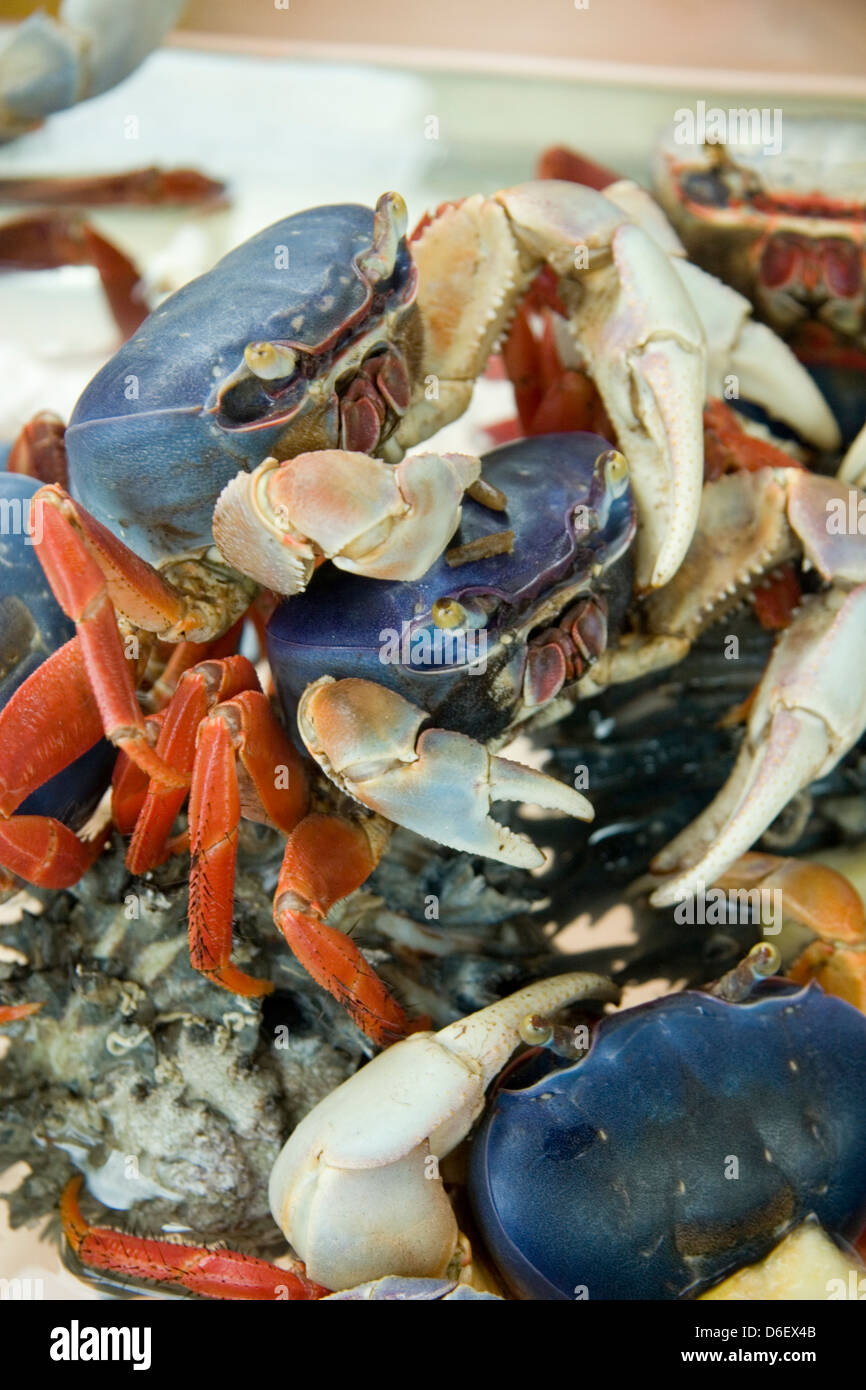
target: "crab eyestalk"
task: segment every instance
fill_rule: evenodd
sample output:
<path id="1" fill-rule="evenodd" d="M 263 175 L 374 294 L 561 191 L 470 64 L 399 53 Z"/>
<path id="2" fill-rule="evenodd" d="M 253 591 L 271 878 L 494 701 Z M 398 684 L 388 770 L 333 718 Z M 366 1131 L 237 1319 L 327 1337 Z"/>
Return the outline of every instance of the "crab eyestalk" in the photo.
<path id="1" fill-rule="evenodd" d="M 534 984 L 436 1033 L 418 1033 L 380 1054 L 322 1101 L 296 1128 L 277 1159 L 269 1182 L 272 1215 L 305 1263 L 309 1278 L 337 1290 L 389 1275 L 436 1276 L 444 1274 L 457 1248 L 458 1228 L 437 1164 L 465 1137 L 483 1108 L 486 1089 L 521 1041 L 520 1024 L 529 1012 L 549 1013 L 579 1000 L 615 998 L 617 990 L 608 979 L 590 973 L 572 973 Z"/>
<path id="2" fill-rule="evenodd" d="M 297 354 L 290 348 L 278 342 L 259 341 L 248 343 L 244 350 L 244 360 L 250 371 L 261 380 L 276 380 L 290 376 L 295 370 L 298 361 Z"/>
<path id="3" fill-rule="evenodd" d="M 357 263 L 359 268 L 372 283 L 387 281 L 393 273 L 400 244 L 405 239 L 408 222 L 407 206 L 401 195 L 395 192 L 387 192 L 378 199 L 375 211 L 372 248 L 358 256 Z"/>

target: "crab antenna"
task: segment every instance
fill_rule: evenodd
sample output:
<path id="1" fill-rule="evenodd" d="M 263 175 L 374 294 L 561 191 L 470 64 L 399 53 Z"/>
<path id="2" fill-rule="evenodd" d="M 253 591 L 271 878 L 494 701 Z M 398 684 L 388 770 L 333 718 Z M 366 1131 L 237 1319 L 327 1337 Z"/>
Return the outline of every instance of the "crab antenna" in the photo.
<path id="1" fill-rule="evenodd" d="M 382 194 L 376 205 L 372 247 L 358 256 L 358 265 L 370 281 L 377 282 L 387 280 L 393 274 L 399 243 L 405 236 L 408 223 L 408 215 L 404 199 L 396 191 Z"/>
<path id="2" fill-rule="evenodd" d="M 744 1002 L 752 993 L 760 981 L 777 973 L 781 966 L 781 954 L 775 943 L 761 942 L 752 947 L 747 956 L 717 982 L 709 992 L 718 997 L 732 1003 Z"/>

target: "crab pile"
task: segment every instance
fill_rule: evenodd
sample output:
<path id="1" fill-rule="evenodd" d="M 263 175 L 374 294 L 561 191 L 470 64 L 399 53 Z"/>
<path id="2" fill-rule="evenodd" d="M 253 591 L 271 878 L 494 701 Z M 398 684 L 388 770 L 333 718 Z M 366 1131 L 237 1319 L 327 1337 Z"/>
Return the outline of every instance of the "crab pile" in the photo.
<path id="1" fill-rule="evenodd" d="M 15 1049 L 34 1043 L 7 1091 L 11 1156 L 34 1125 L 50 1161 L 31 1180 L 43 1203 L 71 1162 L 78 1170 L 59 1202 L 69 1257 L 100 1278 L 216 1297 L 696 1297 L 742 1275 L 773 1289 L 779 1248 L 808 1247 L 812 1269 L 846 1268 L 866 1217 L 861 1095 L 866 1072 L 866 925 L 859 893 L 835 868 L 753 849 L 814 783 L 855 773 L 866 722 L 866 550 L 859 444 L 842 461 L 839 425 L 809 371 L 740 293 L 693 263 L 650 195 L 578 159 L 555 177 L 442 206 L 410 235 L 401 196 L 301 211 L 258 233 L 147 316 L 82 394 L 67 427 L 41 416 L 21 433 L 0 483 L 5 525 L 0 590 L 0 861 L 9 891 L 29 883 L 48 906 L 11 929 L 0 1016 Z M 717 674 L 740 647 L 733 609 L 747 600 L 776 643 L 752 662 L 722 732 L 698 726 L 734 764 L 709 805 L 665 842 L 651 826 L 628 861 L 652 934 L 610 977 L 554 951 L 542 922 L 575 915 L 579 863 L 592 856 L 596 753 L 567 765 L 584 709 L 615 726 L 622 700 L 657 694 L 703 653 Z M 468 408 L 476 380 L 499 350 L 515 389 L 519 435 L 476 457 L 421 445 Z M 760 904 L 781 894 L 793 938 L 758 910 L 711 964 L 692 950 L 682 974 L 670 918 L 710 890 Z M 717 983 L 606 1016 L 643 958 L 663 965 L 671 982 Z M 196 1164 L 168 1145 L 163 1110 L 209 1108 Z M 699 1060 L 701 1088 L 729 1098 L 715 1128 L 686 1123 Z M 81 1214 L 82 1180 L 93 1200 L 135 1213 L 124 1235 Z M 166 1239 L 165 1227 L 234 1235 L 256 1255 Z M 646 1112 L 633 1107 L 618 1053 L 644 1057 Z M 80 1030 L 79 1071 L 57 1072 L 50 1036 Z M 586 1238 L 537 1239 L 566 1204 Z M 727 1184 L 723 1161 L 741 1124 L 744 1182 Z M 637 1158 L 652 1165 L 655 1185 L 631 1202 Z M 283 1059 L 261 1038 L 279 1028 L 299 1036 Z M 487 1107 L 486 1092 L 520 1044 L 528 1046 Z M 52 912 L 74 924 L 70 943 L 51 940 Z M 625 1193 L 630 1219 L 597 1197 L 608 1189 Z M 533 744 L 554 751 L 546 771 L 524 760 Z M 213 1182 L 195 1177 L 218 1149 L 225 1157 Z M 528 1191 L 520 1175 L 542 1162 L 550 1175 Z M 70 899 L 101 903 L 94 930 Z M 314 1046 L 297 1021 L 313 1015 L 322 1041 Z M 292 1253 L 269 1264 L 281 1230 Z M 270 1167 L 268 1226 L 261 1166 Z"/>

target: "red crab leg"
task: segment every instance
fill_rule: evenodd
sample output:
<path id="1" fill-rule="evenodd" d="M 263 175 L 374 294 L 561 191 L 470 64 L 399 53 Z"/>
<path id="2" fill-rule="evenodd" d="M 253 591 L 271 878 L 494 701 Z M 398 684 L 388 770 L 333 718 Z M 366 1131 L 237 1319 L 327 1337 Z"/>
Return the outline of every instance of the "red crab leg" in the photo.
<path id="1" fill-rule="evenodd" d="M 156 745 L 156 753 L 184 779 L 179 787 L 168 787 L 156 780 L 150 780 L 126 859 L 127 867 L 135 874 L 160 864 L 167 855 L 167 844 L 171 829 L 187 795 L 196 755 L 196 740 L 200 726 L 214 706 L 247 690 L 259 690 L 259 684 L 255 670 L 249 661 L 240 655 L 217 660 L 201 662 L 184 673 L 164 715 Z"/>
<path id="2" fill-rule="evenodd" d="M 61 1199 L 60 1214 L 65 1237 L 82 1264 L 95 1270 L 179 1286 L 203 1297 L 242 1300 L 316 1300 L 330 1292 L 306 1278 L 303 1264 L 287 1270 L 254 1257 L 222 1249 L 217 1250 L 125 1234 L 106 1227 L 91 1227 L 82 1216 L 78 1199 L 83 1179 L 75 1177 L 67 1184 Z"/>
<path id="3" fill-rule="evenodd" d="M 149 206 L 221 202 L 225 186 L 194 169 L 184 168 L 165 170 L 151 166 L 121 173 L 73 177 L 14 177 L 0 179 L 0 201 L 7 203 L 37 203 L 43 206 L 84 205 L 89 207 L 126 205 Z"/>
<path id="4" fill-rule="evenodd" d="M 153 632 L 183 618 L 183 603 L 149 566 L 141 561 L 54 484 L 40 488 L 33 501 L 41 526 L 34 531 L 34 544 L 47 579 L 62 609 L 75 622 L 88 677 L 106 735 L 149 775 L 170 785 L 182 784 L 151 747 L 147 739 L 144 718 L 136 698 L 134 682 L 117 627 L 113 599 L 119 590 L 124 613 L 139 626 Z"/>
<path id="5" fill-rule="evenodd" d="M 21 1003 L 16 1005 L 0 1006 L 0 1026 L 12 1023 L 34 1014 L 44 1007 L 44 1001 L 38 1002 Z"/>
<path id="6" fill-rule="evenodd" d="M 274 919 L 300 963 L 317 983 L 330 992 L 346 1009 L 356 1024 L 381 1047 L 407 1036 L 410 1026 L 406 1016 L 355 944 L 342 931 L 326 923 L 325 916 L 332 906 L 364 883 L 380 858 L 362 828 L 336 816 L 310 813 L 291 834 L 287 843 L 274 902 Z"/>
<path id="7" fill-rule="evenodd" d="M 53 817 L 14 816 L 15 809 L 35 790 L 93 746 L 102 736 L 102 726 L 91 691 L 77 637 L 50 655 L 17 690 L 0 713 L 0 745 L 5 749 L 0 775 L 0 845 L 0 862 L 6 870 L 38 886 L 61 889 L 73 885 L 97 858 L 104 844 L 104 835 L 84 843 L 67 827 Z"/>
<path id="8" fill-rule="evenodd" d="M 541 154 L 536 167 L 536 178 L 541 180 L 554 179 L 578 183 L 602 192 L 609 184 L 617 181 L 620 176 L 606 167 L 595 162 L 565 147 L 552 147 Z"/>
<path id="9" fill-rule="evenodd" d="M 47 411 L 36 414 L 20 431 L 7 458 L 6 471 L 33 477 L 43 483 L 57 483 L 66 487 L 67 479 L 67 462 L 64 442 L 65 426 L 59 417 Z"/>
<path id="10" fill-rule="evenodd" d="M 102 724 L 91 690 L 78 638 L 73 638 L 47 658 L 14 693 L 0 713 L 0 745 L 4 750 L 0 765 L 0 816 L 7 817 L 34 791 L 98 742 L 102 734 Z"/>
<path id="11" fill-rule="evenodd" d="M 734 411 L 722 401 L 712 397 L 704 407 L 705 481 L 713 481 L 727 472 L 740 470 L 757 471 L 766 467 L 783 467 L 804 468 L 800 462 L 770 442 L 749 434 L 743 427 Z"/>
<path id="12" fill-rule="evenodd" d="M 168 659 L 162 673 L 154 683 L 149 693 L 152 708 L 158 710 L 167 704 L 174 694 L 181 676 L 192 667 L 204 661 L 216 660 L 235 655 L 242 635 L 247 615 L 245 614 L 234 623 L 221 638 L 209 643 L 186 641 L 172 645 Z"/>
<path id="13" fill-rule="evenodd" d="M 150 786 L 150 777 L 128 758 L 127 753 L 119 752 L 114 767 L 112 779 L 112 819 L 115 826 L 122 835 L 132 835 Z M 149 737 L 156 741 L 166 711 L 159 711 L 154 714 L 148 715 L 145 722 Z"/>
<path id="14" fill-rule="evenodd" d="M 4 868 L 30 883 L 41 887 L 59 889 L 70 887 L 92 866 L 104 847 L 107 831 L 87 843 L 57 819 L 39 816 L 14 816 L 8 820 L 0 821 L 0 861 Z"/>
<path id="15" fill-rule="evenodd" d="M 69 265 L 92 265 L 98 272 L 106 298 L 119 329 L 125 338 L 135 332 L 149 312 L 146 304 L 135 296 L 141 278 L 138 269 L 129 258 L 78 217 L 67 213 L 48 212 L 18 219 L 0 226 L 0 269 L 51 269 Z"/>
<path id="16" fill-rule="evenodd" d="M 193 966 L 236 994 L 254 996 L 272 992 L 273 983 L 246 975 L 231 964 L 232 922 L 238 828 L 242 810 L 242 788 L 238 773 L 238 762 L 243 770 L 244 811 L 252 811 L 289 832 L 306 810 L 308 795 L 306 772 L 301 760 L 272 715 L 266 698 L 259 690 L 249 690 L 216 708 L 201 726 L 192 777 L 189 805 L 191 864 L 189 913 L 190 955 Z"/>

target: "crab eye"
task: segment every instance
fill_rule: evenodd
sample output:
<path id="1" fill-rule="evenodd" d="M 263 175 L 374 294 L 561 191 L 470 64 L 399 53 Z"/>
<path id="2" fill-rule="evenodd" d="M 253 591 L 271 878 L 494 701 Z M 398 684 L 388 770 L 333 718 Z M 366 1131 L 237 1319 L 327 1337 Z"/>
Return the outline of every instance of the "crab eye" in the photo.
<path id="1" fill-rule="evenodd" d="M 725 207 L 729 200 L 729 191 L 723 178 L 717 170 L 711 170 L 686 175 L 682 180 L 682 192 L 688 200 L 706 206 Z"/>
<path id="2" fill-rule="evenodd" d="M 465 626 L 467 621 L 467 612 L 458 601 L 448 598 L 439 598 L 432 604 L 432 618 L 435 625 L 443 630 Z"/>
<path id="3" fill-rule="evenodd" d="M 244 350 L 244 359 L 249 370 L 259 379 L 268 381 L 291 376 L 297 366 L 297 353 L 278 343 L 260 341 L 247 344 Z"/>
<path id="4" fill-rule="evenodd" d="M 596 462 L 599 467 L 603 468 L 606 487 L 614 497 L 619 497 L 625 490 L 628 484 L 629 472 L 627 460 L 623 454 L 616 450 L 609 450 L 600 455 Z"/>

